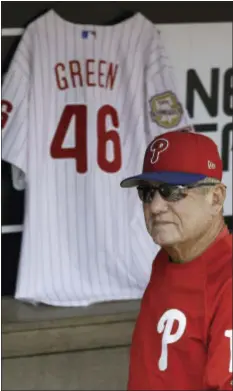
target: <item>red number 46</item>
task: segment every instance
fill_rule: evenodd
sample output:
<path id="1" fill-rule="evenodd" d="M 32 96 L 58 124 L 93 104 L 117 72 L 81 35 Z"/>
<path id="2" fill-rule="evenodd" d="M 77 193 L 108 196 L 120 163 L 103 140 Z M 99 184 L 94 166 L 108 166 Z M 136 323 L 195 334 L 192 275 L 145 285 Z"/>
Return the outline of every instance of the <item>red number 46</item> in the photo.
<path id="1" fill-rule="evenodd" d="M 72 158 L 76 160 L 76 170 L 80 173 L 84 173 L 88 171 L 87 130 L 88 126 L 87 121 L 87 105 L 68 105 L 64 108 L 51 145 L 51 156 L 56 159 Z M 106 130 L 106 117 L 110 116 L 114 127 L 118 128 L 119 124 L 117 111 L 110 105 L 104 105 L 97 111 L 97 162 L 99 166 L 103 171 L 111 173 L 119 171 L 121 167 L 121 151 L 120 136 L 116 130 Z M 73 115 L 75 119 L 75 146 L 71 148 L 65 148 L 62 146 Z M 107 158 L 107 143 L 112 141 L 113 147 L 113 160 L 109 161 Z"/>

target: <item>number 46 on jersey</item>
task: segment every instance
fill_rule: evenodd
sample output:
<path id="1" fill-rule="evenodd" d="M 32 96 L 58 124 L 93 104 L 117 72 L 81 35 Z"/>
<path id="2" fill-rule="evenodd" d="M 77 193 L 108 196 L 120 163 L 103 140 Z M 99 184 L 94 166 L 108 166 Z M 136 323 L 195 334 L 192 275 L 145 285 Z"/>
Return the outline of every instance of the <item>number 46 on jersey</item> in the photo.
<path id="1" fill-rule="evenodd" d="M 66 105 L 64 109 L 57 127 L 53 140 L 52 140 L 50 152 L 52 157 L 56 159 L 61 159 L 72 158 L 76 160 L 76 169 L 78 173 L 86 173 L 88 169 L 88 145 L 87 141 L 88 133 L 88 109 L 86 105 L 81 104 L 79 105 Z M 98 111 L 96 121 L 97 143 L 97 163 L 102 170 L 108 173 L 114 173 L 120 170 L 122 162 L 121 149 L 121 145 L 119 133 L 115 130 L 106 130 L 106 117 L 110 115 L 114 128 L 119 128 L 118 114 L 115 108 L 109 105 L 103 105 Z M 75 146 L 71 148 L 65 148 L 62 146 L 69 128 L 70 123 L 74 116 L 75 122 Z M 111 142 L 113 146 L 113 158 L 110 162 L 107 158 L 107 142 Z"/>

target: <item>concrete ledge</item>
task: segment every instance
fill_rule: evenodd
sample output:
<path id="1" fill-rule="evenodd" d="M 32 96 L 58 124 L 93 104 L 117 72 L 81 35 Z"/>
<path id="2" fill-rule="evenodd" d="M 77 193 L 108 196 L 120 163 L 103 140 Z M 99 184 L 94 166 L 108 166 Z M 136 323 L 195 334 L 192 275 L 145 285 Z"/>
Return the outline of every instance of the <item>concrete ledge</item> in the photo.
<path id="1" fill-rule="evenodd" d="M 56 391 L 63 390 L 74 390 L 78 391 L 91 390 L 127 390 L 127 384 L 129 361 L 129 349 L 125 347 L 118 348 L 100 349 L 78 352 L 49 355 L 43 355 L 31 357 L 27 357 L 3 359 L 2 364 L 2 390 L 6 391 L 21 390 L 45 390 L 52 390 Z"/>
<path id="2" fill-rule="evenodd" d="M 100 348 L 129 346 L 131 342 L 132 332 L 138 312 L 140 304 L 138 300 L 118 302 L 111 302 L 79 308 L 61 308 L 45 306 L 34 306 L 22 303 L 10 298 L 4 298 L 2 301 L 2 358 L 7 358 L 31 356 L 45 354 L 67 352 Z"/>

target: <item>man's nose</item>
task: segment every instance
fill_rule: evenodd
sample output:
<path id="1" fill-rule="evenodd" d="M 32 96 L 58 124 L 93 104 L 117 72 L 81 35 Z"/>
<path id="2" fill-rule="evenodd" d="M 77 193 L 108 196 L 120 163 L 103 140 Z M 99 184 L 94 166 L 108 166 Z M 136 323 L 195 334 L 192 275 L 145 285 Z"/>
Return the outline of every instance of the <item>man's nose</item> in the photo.
<path id="1" fill-rule="evenodd" d="M 162 198 L 158 191 L 156 191 L 152 200 L 150 204 L 151 212 L 155 214 L 159 214 L 158 213 L 167 211 L 168 205 L 167 206 L 167 201 Z"/>

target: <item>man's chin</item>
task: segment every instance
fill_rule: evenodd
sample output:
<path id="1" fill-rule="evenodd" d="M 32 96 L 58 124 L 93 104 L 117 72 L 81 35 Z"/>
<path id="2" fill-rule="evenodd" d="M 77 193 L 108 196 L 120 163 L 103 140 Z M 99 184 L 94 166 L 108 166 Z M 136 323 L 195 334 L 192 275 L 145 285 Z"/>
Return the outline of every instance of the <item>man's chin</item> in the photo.
<path id="1" fill-rule="evenodd" d="M 173 238 L 173 241 L 172 239 L 162 235 L 153 235 L 152 237 L 155 244 L 159 245 L 160 247 L 164 247 L 171 246 L 175 244 L 176 244 L 176 242 Z"/>

